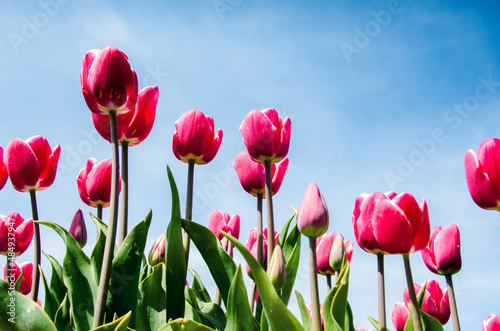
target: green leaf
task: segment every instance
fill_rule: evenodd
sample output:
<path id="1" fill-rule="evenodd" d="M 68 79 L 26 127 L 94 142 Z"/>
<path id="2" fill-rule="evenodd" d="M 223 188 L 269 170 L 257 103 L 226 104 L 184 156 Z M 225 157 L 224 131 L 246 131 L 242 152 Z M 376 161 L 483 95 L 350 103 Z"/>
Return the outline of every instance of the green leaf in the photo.
<path id="1" fill-rule="evenodd" d="M 347 310 L 348 302 L 347 304 L 348 285 L 350 264 L 346 263 L 342 269 L 338 278 L 334 286 L 325 299 L 322 309 L 325 330 L 340 331 L 345 331 L 346 319 L 349 315 Z M 352 322 L 348 323 L 352 325 Z"/>
<path id="2" fill-rule="evenodd" d="M 284 246 L 284 242 L 288 234 L 288 230 L 291 223 L 296 215 L 296 209 L 295 212 L 287 221 L 283 227 L 280 233 L 277 244 L 281 246 L 282 247 Z"/>
<path id="3" fill-rule="evenodd" d="M 301 294 L 297 291 L 295 291 L 296 296 L 301 315 L 302 323 L 306 331 L 308 331 L 312 330 L 312 327 L 311 318 L 308 311 L 305 303 Z"/>
<path id="4" fill-rule="evenodd" d="M 375 328 L 377 331 L 379 328 L 378 324 L 379 325 L 378 321 L 371 317 L 372 316 L 367 315 L 367 316 L 369 320 Z"/>
<path id="5" fill-rule="evenodd" d="M 0 280 L 0 330 L 23 331 L 29 330 L 32 331 L 57 331 L 50 319 L 38 304 L 22 294 L 9 288 L 9 284 L 3 280 Z"/>
<path id="6" fill-rule="evenodd" d="M 175 320 L 168 323 L 168 324 L 164 326 L 160 329 L 157 330 L 159 331 L 214 331 L 214 329 L 201 324 L 191 320 L 183 318 L 180 318 Z"/>
<path id="7" fill-rule="evenodd" d="M 129 319 L 129 324 L 133 329 L 135 325 L 137 305 L 138 287 L 143 255 L 146 244 L 148 232 L 152 216 L 151 210 L 147 216 L 130 231 L 116 253 L 112 262 L 112 266 L 107 303 L 107 307 L 109 311 L 119 316 L 123 316 L 131 311 L 132 313 Z M 107 322 L 111 321 L 112 316 L 107 316 Z"/>
<path id="8" fill-rule="evenodd" d="M 101 326 L 94 329 L 91 330 L 93 331 L 127 331 L 128 329 L 128 325 L 129 323 L 131 318 L 132 312 L 128 312 L 127 314 L 107 324 Z"/>
<path id="9" fill-rule="evenodd" d="M 196 272 L 196 271 L 190 268 L 188 268 L 188 269 L 193 276 L 193 279 L 191 288 L 196 291 L 198 297 L 202 300 L 206 302 L 210 302 L 212 301 L 209 294 L 204 285 L 200 277 Z"/>
<path id="10" fill-rule="evenodd" d="M 59 307 L 59 305 L 55 299 L 50 291 L 50 286 L 49 288 L 48 282 L 43 271 L 40 267 L 40 277 L 41 277 L 44 288 L 45 293 L 44 302 L 44 310 L 51 320 L 54 320 L 55 315 Z M 21 276 L 18 278 L 21 279 Z"/>
<path id="11" fill-rule="evenodd" d="M 286 240 L 284 249 L 290 252 L 287 256 L 284 255 L 286 263 L 285 267 L 286 271 L 286 282 L 281 291 L 281 297 L 283 302 L 287 305 L 294 287 L 295 282 L 297 273 L 299 268 L 300 256 L 301 238 L 300 233 L 295 225 L 289 237 L 294 236 L 295 231 L 300 235 L 295 239 L 291 241 Z M 294 246 L 291 251 L 288 249 L 293 242 Z"/>
<path id="12" fill-rule="evenodd" d="M 218 330 L 224 330 L 226 326 L 226 318 L 224 312 L 219 305 L 211 302 L 205 302 L 201 300 L 197 297 L 196 293 L 193 289 L 186 287 L 185 292 L 186 301 L 196 310 L 197 314 L 201 317 L 203 324 L 204 324 L 210 327 L 214 327 Z"/>
<path id="13" fill-rule="evenodd" d="M 166 311 L 165 291 L 166 285 L 165 266 L 164 262 L 152 267 L 151 271 L 139 285 L 138 297 L 137 318 L 136 322 L 138 331 L 155 331 L 166 324 Z"/>
<path id="14" fill-rule="evenodd" d="M 166 249 L 166 290 L 167 320 L 183 317 L 185 308 L 184 288 L 186 281 L 186 264 L 182 234 L 182 221 L 180 215 L 180 205 L 178 191 L 172 173 L 167 165 L 167 172 L 171 188 L 172 200 L 172 205 L 171 220 L 167 228 Z"/>
<path id="15" fill-rule="evenodd" d="M 70 310 L 71 308 L 69 302 L 68 296 L 67 293 L 62 301 L 60 306 L 57 311 L 53 320 L 57 330 L 71 330 L 73 329 L 71 325 L 70 316 Z"/>
<path id="16" fill-rule="evenodd" d="M 242 274 L 241 266 L 239 265 L 236 271 L 229 291 L 227 311 L 227 322 L 225 330 L 229 331 L 238 330 L 246 331 L 247 330 L 260 330 L 257 322 L 253 316 L 249 305 L 247 293 Z"/>
<path id="17" fill-rule="evenodd" d="M 421 310 L 420 311 L 422 326 L 422 330 L 425 331 L 444 331 L 443 327 L 438 320 L 431 316 Z M 405 325 L 404 331 L 413 331 L 414 329 L 413 322 L 413 318 L 412 313 L 410 308 L 410 312 L 409 316 Z"/>
<path id="18" fill-rule="evenodd" d="M 67 289 L 64 283 L 63 276 L 63 270 L 61 266 L 57 260 L 47 253 L 43 252 L 43 253 L 47 258 L 51 264 L 52 270 L 51 272 L 50 291 L 55 300 L 59 303 L 57 304 L 60 305 L 66 296 L 67 292 Z"/>
<path id="19" fill-rule="evenodd" d="M 106 224 L 104 224 L 101 220 L 94 216 L 95 215 L 90 214 L 91 218 L 94 222 L 96 226 L 96 229 L 98 233 L 98 238 L 96 243 L 92 251 L 91 256 L 91 263 L 93 267 L 96 281 L 99 283 L 102 266 L 105 247 L 107 228 Z M 116 253 L 118 249 L 116 246 L 112 253 Z"/>
<path id="20" fill-rule="evenodd" d="M 271 329 L 276 330 L 286 330 L 291 331 L 300 330 L 304 330 L 303 328 L 295 317 L 288 309 L 276 292 L 266 273 L 248 250 L 235 238 L 221 231 L 233 244 L 240 252 L 248 263 L 253 275 L 255 281 L 259 290 L 259 297 L 261 298 L 267 319 L 270 324 Z"/>

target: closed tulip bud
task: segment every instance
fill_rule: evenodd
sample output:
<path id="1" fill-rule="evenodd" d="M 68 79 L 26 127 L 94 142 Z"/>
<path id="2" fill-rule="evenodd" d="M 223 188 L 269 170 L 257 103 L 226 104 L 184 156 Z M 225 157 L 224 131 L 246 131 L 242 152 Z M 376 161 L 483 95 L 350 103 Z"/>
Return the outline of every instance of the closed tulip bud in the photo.
<path id="1" fill-rule="evenodd" d="M 391 318 L 396 331 L 403 331 L 405 327 L 405 325 L 410 313 L 408 308 L 405 303 L 396 302 L 392 312 Z"/>
<path id="2" fill-rule="evenodd" d="M 82 210 L 78 209 L 74 216 L 69 229 L 70 234 L 74 237 L 82 249 L 86 244 L 87 240 L 87 234 L 86 227 Z"/>
<path id="3" fill-rule="evenodd" d="M 307 237 L 312 237 L 317 238 L 324 234 L 328 228 L 329 224 L 329 215 L 327 206 L 325 201 L 316 184 L 313 182 L 308 187 L 301 202 L 297 217 L 297 225 L 300 232 Z"/>
<path id="4" fill-rule="evenodd" d="M 331 251 L 329 257 L 329 263 L 332 269 L 337 271 L 341 269 L 343 260 L 345 253 L 345 245 L 342 236 L 338 235 L 337 235 L 334 240 Z"/>
<path id="5" fill-rule="evenodd" d="M 428 245 L 421 251 L 422 257 L 429 270 L 437 274 L 443 275 L 448 274 L 454 274 L 460 271 L 462 263 L 460 249 L 460 233 L 458 227 L 453 224 L 446 227 L 439 226 L 434 229 L 430 237 Z"/>
<path id="6" fill-rule="evenodd" d="M 29 219 L 25 220 L 20 214 L 13 212 L 6 216 L 0 215 L 0 254 L 5 255 L 13 254 L 17 257 L 27 250 L 31 242 L 34 232 L 34 228 L 33 219 Z"/>
<path id="7" fill-rule="evenodd" d="M 269 266 L 267 270 L 267 274 L 273 285 L 276 290 L 280 289 L 285 285 L 286 281 L 286 265 L 281 247 L 277 244 L 273 252 Z"/>
<path id="8" fill-rule="evenodd" d="M 440 287 L 438 282 L 434 280 L 428 280 L 426 285 L 424 297 L 422 305 L 422 311 L 432 316 L 438 320 L 442 325 L 446 324 L 449 319 L 451 313 L 449 300 L 448 293 L 447 289 L 442 290 Z M 406 288 L 403 296 L 404 302 L 408 305 L 410 301 L 408 288 Z M 419 293 L 422 286 L 418 284 L 414 284 L 415 293 Z"/>
<path id="9" fill-rule="evenodd" d="M 353 249 L 352 241 L 350 240 L 343 241 L 342 235 L 338 233 L 333 232 L 322 235 L 318 238 L 316 242 L 317 268 L 317 273 L 323 275 L 334 275 L 336 271 L 340 271 L 340 269 L 333 269 L 330 264 L 331 255 L 334 253 L 333 244 L 337 237 L 340 237 L 344 243 L 344 247 L 346 255 L 346 260 L 349 261 L 351 260 Z"/>
<path id="10" fill-rule="evenodd" d="M 77 178 L 77 182 L 79 194 L 83 202 L 89 206 L 94 207 L 100 205 L 107 208 L 110 204 L 111 195 L 112 159 L 107 159 L 103 160 L 96 164 L 96 158 L 90 158 L 87 162 L 86 168 L 81 169 Z M 119 185 L 121 186 L 121 181 Z"/>
<path id="11" fill-rule="evenodd" d="M 4 148 L 0 147 L 0 190 L 4 187 L 7 181 L 8 177 L 8 171 L 6 166 L 3 160 L 3 149 Z"/>
<path id="12" fill-rule="evenodd" d="M 500 315 L 490 314 L 488 317 L 487 321 L 483 321 L 482 327 L 482 331 L 500 331 Z"/>
<path id="13" fill-rule="evenodd" d="M 163 233 L 156 241 L 153 245 L 149 253 L 148 257 L 148 261 L 151 266 L 154 266 L 160 263 L 165 263 L 165 247 L 166 233 Z"/>
<path id="14" fill-rule="evenodd" d="M 25 294 L 25 295 L 30 293 L 32 288 L 32 284 L 33 264 L 30 262 L 25 262 L 20 265 L 14 262 L 10 269 L 10 273 L 11 274 L 7 275 L 7 264 L 4 264 L 3 269 L 4 280 L 6 280 L 10 286 L 10 284 L 15 284 L 22 273 L 22 276 L 19 285 L 19 292 Z"/>
<path id="15" fill-rule="evenodd" d="M 257 259 L 257 250 L 258 246 L 257 239 L 257 229 L 253 227 L 250 231 L 250 233 L 245 246 L 249 252 L 250 251 L 253 257 Z M 267 265 L 267 248 L 268 236 L 267 227 L 263 229 L 263 267 L 266 271 Z M 276 231 L 274 231 L 274 240 L 276 245 L 279 238 L 279 233 Z M 247 263 L 246 270 L 249 277 L 253 279 L 250 268 Z"/>

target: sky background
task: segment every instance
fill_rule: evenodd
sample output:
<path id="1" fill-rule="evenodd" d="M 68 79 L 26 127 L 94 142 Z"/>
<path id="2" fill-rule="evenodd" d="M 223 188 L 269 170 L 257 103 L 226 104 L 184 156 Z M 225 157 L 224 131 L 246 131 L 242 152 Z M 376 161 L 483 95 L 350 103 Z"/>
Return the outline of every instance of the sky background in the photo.
<path id="1" fill-rule="evenodd" d="M 355 242 L 351 218 L 355 199 L 360 193 L 378 191 L 409 192 L 428 203 L 431 226 L 457 224 L 461 232 L 463 268 L 454 278 L 460 321 L 464 330 L 479 330 L 490 313 L 500 314 L 500 239 L 499 213 L 480 209 L 470 198 L 465 179 L 463 161 L 466 150 L 476 149 L 484 139 L 500 136 L 500 38 L 499 3 L 495 1 L 358 1 L 350 0 L 301 2 L 234 0 L 194 1 L 91 1 L 51 0 L 29 1 L 0 0 L 0 144 L 4 149 L 13 138 L 26 139 L 37 134 L 47 138 L 52 147 L 60 143 L 62 150 L 55 184 L 37 194 L 40 219 L 54 221 L 67 228 L 78 208 L 85 212 L 89 234 L 88 255 L 94 243 L 95 230 L 88 214 L 96 211 L 80 201 L 75 178 L 90 156 L 100 160 L 111 157 L 109 144 L 96 133 L 82 95 L 79 79 L 83 56 L 88 50 L 113 45 L 127 54 L 132 67 L 136 70 L 140 87 L 158 85 L 160 93 L 155 123 L 151 134 L 141 145 L 130 148 L 130 227 L 154 210 L 147 250 L 167 226 L 172 205 L 165 166 L 169 164 L 179 187 L 181 203 L 185 203 L 187 165 L 175 159 L 171 147 L 175 120 L 194 107 L 214 118 L 215 125 L 225 133 L 218 155 L 210 164 L 195 167 L 194 220 L 205 225 L 214 209 L 241 216 L 241 242 L 245 242 L 251 228 L 255 227 L 255 199 L 242 190 L 231 162 L 244 147 L 239 127 L 246 113 L 253 109 L 276 108 L 281 116 L 291 118 L 292 126 L 289 167 L 280 191 L 274 197 L 276 228 L 280 229 L 293 211 L 290 204 L 298 208 L 307 186 L 314 180 L 326 199 L 330 213 L 330 232 L 339 232 Z M 366 315 L 377 317 L 376 256 L 362 251 L 356 243 L 352 259 L 349 297 L 356 327 L 372 328 Z M 396 301 L 401 301 L 406 284 L 402 256 L 386 256 L 387 324 Z M 0 193 L 0 214 L 16 211 L 27 218 L 31 217 L 29 195 L 15 191 L 9 182 Z M 41 228 L 43 250 L 63 261 L 63 242 L 51 229 Z M 444 277 L 429 272 L 418 253 L 411 255 L 414 281 L 421 284 L 427 279 L 436 279 L 444 287 Z M 307 243 L 305 239 L 296 287 L 309 304 Z M 189 265 L 201 273 L 212 294 L 216 291 L 203 261 L 194 248 Z M 320 298 L 326 297 L 326 281 L 320 276 Z M 33 250 L 31 246 L 18 262 L 32 260 Z M 294 294 L 288 307 L 298 315 Z M 49 270 L 49 262 L 43 257 L 42 268 Z M 238 263 L 244 263 L 240 254 L 234 254 Z M 451 320 L 444 329 L 452 330 Z"/>

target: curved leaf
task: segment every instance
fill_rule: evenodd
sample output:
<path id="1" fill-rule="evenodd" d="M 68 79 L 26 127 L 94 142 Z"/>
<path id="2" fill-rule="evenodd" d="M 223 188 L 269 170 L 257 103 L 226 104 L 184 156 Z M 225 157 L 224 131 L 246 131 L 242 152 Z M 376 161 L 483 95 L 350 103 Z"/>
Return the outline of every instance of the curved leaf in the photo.
<path id="1" fill-rule="evenodd" d="M 347 300 L 350 263 L 345 263 L 335 284 L 325 299 L 323 305 L 322 310 L 325 330 L 344 331 L 346 322 L 346 317 L 349 318 L 349 313 Z M 352 324 L 352 321 L 348 321 L 348 325 Z"/>
<path id="2" fill-rule="evenodd" d="M 94 329 L 91 330 L 93 331 L 127 331 L 128 329 L 128 324 L 129 324 L 132 312 L 128 312 L 127 314 L 107 324 L 101 326 Z"/>
<path id="3" fill-rule="evenodd" d="M 311 331 L 312 329 L 311 317 L 310 316 L 303 298 L 301 294 L 297 291 L 295 291 L 296 296 L 301 315 L 302 323 L 306 331 Z"/>
<path id="4" fill-rule="evenodd" d="M 227 322 L 225 330 L 229 331 L 238 330 L 246 331 L 247 330 L 260 330 L 257 322 L 253 316 L 248 301 L 248 296 L 244 282 L 240 264 L 235 273 L 230 289 L 228 298 L 227 315 Z"/>
<path id="5" fill-rule="evenodd" d="M 213 331 L 215 330 L 206 326 L 191 320 L 182 318 L 180 318 L 171 322 L 164 326 L 160 329 L 157 330 L 160 331 L 187 331 L 185 330 L 194 331 Z"/>
<path id="6" fill-rule="evenodd" d="M 136 317 L 137 331 L 155 331 L 166 324 L 166 311 L 165 292 L 166 284 L 165 267 L 164 262 L 152 267 L 151 272 L 139 284 L 137 313 Z"/>
<path id="7" fill-rule="evenodd" d="M 209 294 L 204 285 L 200 277 L 196 272 L 196 271 L 191 268 L 188 268 L 193 277 L 192 285 L 191 288 L 196 291 L 198 297 L 202 300 L 206 302 L 210 302 L 212 301 Z"/>

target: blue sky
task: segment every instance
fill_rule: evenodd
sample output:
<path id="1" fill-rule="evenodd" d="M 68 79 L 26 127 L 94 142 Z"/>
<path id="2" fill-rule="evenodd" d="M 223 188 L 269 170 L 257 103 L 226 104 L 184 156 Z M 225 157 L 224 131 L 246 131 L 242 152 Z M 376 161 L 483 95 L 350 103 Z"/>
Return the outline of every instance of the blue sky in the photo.
<path id="1" fill-rule="evenodd" d="M 171 146 L 174 123 L 185 111 L 195 108 L 214 118 L 216 126 L 225 132 L 219 154 L 210 164 L 196 167 L 194 220 L 206 225 L 213 209 L 241 215 L 243 243 L 255 222 L 255 199 L 242 190 L 231 164 L 243 147 L 239 126 L 249 110 L 273 107 L 292 120 L 290 163 L 281 191 L 274 197 L 276 228 L 280 228 L 292 212 L 290 205 L 298 207 L 309 182 L 316 181 L 330 209 L 330 232 L 339 232 L 354 241 L 351 219 L 355 198 L 365 192 L 394 190 L 410 192 L 419 200 L 427 200 L 432 227 L 457 223 L 462 233 L 463 270 L 454 277 L 462 329 L 477 330 L 490 313 L 500 314 L 498 278 L 500 274 L 500 219 L 496 212 L 482 210 L 472 202 L 465 182 L 463 160 L 466 149 L 476 149 L 484 139 L 500 136 L 499 4 L 493 1 L 470 2 L 462 1 L 356 1 L 352 0 L 299 2 L 234 0 L 133 2 L 50 0 L 23 2 L 4 0 L 0 6 L 0 122 L 0 146 L 5 147 L 15 137 L 23 139 L 41 134 L 54 146 L 60 143 L 62 151 L 55 184 L 38 195 L 40 217 L 67 227 L 78 207 L 87 214 L 95 211 L 80 202 L 75 178 L 90 156 L 100 160 L 110 157 L 110 146 L 95 133 L 79 84 L 81 62 L 86 50 L 113 45 L 125 52 L 138 75 L 140 87 L 158 85 L 160 92 L 156 122 L 148 139 L 130 150 L 131 223 L 137 222 L 153 209 L 150 244 L 165 230 L 170 214 L 170 198 L 165 166 L 171 166 L 184 204 L 187 166 L 174 157 Z M 349 295 L 357 327 L 370 328 L 366 315 L 377 316 L 376 258 L 355 245 Z M 396 301 L 401 301 L 405 284 L 403 262 L 401 256 L 386 257 L 387 317 Z M 15 191 L 9 183 L 0 193 L 0 214 L 16 211 L 30 218 L 29 196 Z M 56 234 L 43 227 L 42 238 L 43 249 L 63 261 L 62 243 Z M 427 278 L 437 279 L 443 287 L 445 279 L 428 272 L 418 253 L 411 257 L 415 282 L 421 283 Z M 309 301 L 307 277 L 299 276 L 297 288 Z M 206 268 L 199 255 L 191 258 L 193 268 L 206 275 Z M 304 248 L 301 269 L 307 276 L 307 255 Z M 87 216 L 90 242 L 96 234 Z M 32 257 L 32 247 L 18 260 L 25 261 Z M 322 299 L 326 291 L 324 280 L 320 279 Z M 296 312 L 296 302 L 293 296 L 289 308 Z M 444 328 L 451 331 L 451 320 Z"/>

